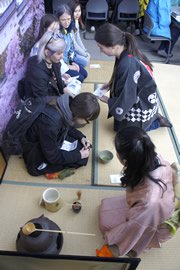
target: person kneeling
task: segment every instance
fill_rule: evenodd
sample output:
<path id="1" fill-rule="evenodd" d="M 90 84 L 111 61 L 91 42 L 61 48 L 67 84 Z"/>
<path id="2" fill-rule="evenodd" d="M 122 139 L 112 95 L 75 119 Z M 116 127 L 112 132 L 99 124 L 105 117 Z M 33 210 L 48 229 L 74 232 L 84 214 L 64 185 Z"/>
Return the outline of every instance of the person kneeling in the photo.
<path id="1" fill-rule="evenodd" d="M 73 98 L 66 94 L 59 97 L 51 104 L 47 104 L 43 113 L 41 113 L 27 132 L 23 144 L 23 157 L 29 174 L 36 176 L 42 175 L 46 173 L 50 173 L 57 172 L 65 168 L 77 168 L 81 166 L 85 166 L 87 163 L 91 146 L 85 135 L 76 129 L 86 125 L 97 118 L 100 112 L 100 107 L 98 101 L 94 95 L 90 93 L 82 93 Z"/>
<path id="2" fill-rule="evenodd" d="M 123 175 L 121 178 L 122 185 L 126 188 L 126 194 L 118 197 L 108 198 L 102 200 L 100 208 L 100 228 L 104 236 L 107 243 L 111 246 L 115 245 L 118 249 L 120 256 L 128 255 L 135 257 L 140 255 L 140 253 L 153 247 L 160 248 L 162 243 L 172 237 L 170 231 L 164 222 L 172 216 L 175 208 L 174 200 L 173 173 L 172 169 L 169 163 L 163 159 L 160 155 L 155 152 L 155 147 L 150 138 L 142 129 L 135 127 L 128 127 L 117 133 L 115 140 L 115 145 L 118 159 L 124 165 Z"/>

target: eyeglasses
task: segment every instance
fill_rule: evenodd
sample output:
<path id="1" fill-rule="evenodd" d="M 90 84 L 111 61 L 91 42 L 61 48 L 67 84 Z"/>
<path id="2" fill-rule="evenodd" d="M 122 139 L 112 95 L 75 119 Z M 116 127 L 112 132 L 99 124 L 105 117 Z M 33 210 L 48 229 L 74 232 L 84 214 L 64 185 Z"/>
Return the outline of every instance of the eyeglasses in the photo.
<path id="1" fill-rule="evenodd" d="M 90 124 L 90 120 L 83 118 L 82 119 L 87 123 L 85 124 Z M 74 117 L 75 121 L 77 118 L 78 117 Z"/>
<path id="2" fill-rule="evenodd" d="M 52 35 L 46 44 L 45 48 L 47 48 L 48 44 L 53 40 L 63 39 L 63 35 L 61 33 L 57 33 L 53 32 Z"/>

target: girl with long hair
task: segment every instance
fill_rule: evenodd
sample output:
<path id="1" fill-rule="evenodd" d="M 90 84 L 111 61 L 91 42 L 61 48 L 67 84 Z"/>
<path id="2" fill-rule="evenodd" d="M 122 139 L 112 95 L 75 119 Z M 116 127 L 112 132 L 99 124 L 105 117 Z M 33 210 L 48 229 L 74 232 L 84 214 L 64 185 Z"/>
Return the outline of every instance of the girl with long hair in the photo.
<path id="1" fill-rule="evenodd" d="M 105 95 L 99 99 L 107 104 L 109 109 L 109 117 L 114 116 L 114 128 L 116 132 L 123 128 L 129 126 L 137 126 L 142 128 L 147 131 L 161 127 L 171 127 L 169 121 L 158 113 L 158 106 L 157 87 L 152 72 L 152 65 L 148 59 L 138 48 L 135 38 L 129 33 L 121 31 L 119 28 L 110 23 L 106 23 L 100 26 L 96 32 L 95 39 L 101 51 L 108 56 L 114 56 L 116 59 L 112 77 L 109 83 L 106 84 L 101 88 L 110 92 L 110 99 Z"/>
<path id="2" fill-rule="evenodd" d="M 115 138 L 115 146 L 118 158 L 120 162 L 124 167 L 121 179 L 122 184 L 126 189 L 126 194 L 120 197 L 109 198 L 102 200 L 100 208 L 100 228 L 104 236 L 106 241 L 110 246 L 115 245 L 118 249 L 120 257 L 127 254 L 138 257 L 140 253 L 153 247 L 161 247 L 161 243 L 171 238 L 171 234 L 168 228 L 163 223 L 172 216 L 175 207 L 174 202 L 173 172 L 169 163 L 156 153 L 155 147 L 150 138 L 141 128 L 135 127 L 129 127 L 118 132 Z"/>
<path id="3" fill-rule="evenodd" d="M 57 15 L 59 20 L 60 26 L 60 32 L 66 43 L 66 49 L 64 53 L 64 60 L 67 65 L 68 65 L 69 69 L 67 73 L 72 77 L 78 76 L 78 81 L 83 82 L 87 76 L 87 72 L 82 65 L 82 64 L 76 61 L 76 53 L 75 48 L 72 37 L 75 26 L 73 20 L 73 15 L 72 10 L 69 5 L 65 4 L 59 5 L 59 9 Z"/>
<path id="4" fill-rule="evenodd" d="M 74 0 L 74 1 L 69 3 L 73 13 L 74 26 L 75 26 L 74 30 L 72 32 L 72 40 L 74 44 L 75 50 L 75 61 L 85 67 L 87 66 L 90 60 L 90 55 L 84 45 L 80 36 L 80 32 L 81 6 L 80 2 L 78 0 Z"/>

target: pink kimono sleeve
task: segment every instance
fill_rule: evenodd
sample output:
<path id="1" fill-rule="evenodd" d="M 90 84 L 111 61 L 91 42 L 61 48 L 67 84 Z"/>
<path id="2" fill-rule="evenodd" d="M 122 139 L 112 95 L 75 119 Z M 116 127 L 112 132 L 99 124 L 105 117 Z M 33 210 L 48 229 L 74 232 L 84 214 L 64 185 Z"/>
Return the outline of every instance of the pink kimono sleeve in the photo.
<path id="1" fill-rule="evenodd" d="M 154 233 L 151 232 L 150 235 L 147 231 L 147 236 L 146 238 L 145 236 L 146 240 L 143 235 L 148 226 L 148 221 L 151 215 L 149 212 L 148 206 L 147 206 L 142 202 L 136 202 L 138 203 L 129 209 L 127 217 L 127 221 L 118 225 L 110 230 L 106 231 L 105 236 L 106 241 L 110 245 L 117 245 L 119 249 L 120 255 L 124 255 L 126 254 L 135 247 L 137 243 L 141 245 L 143 250 L 149 243 L 153 237 Z M 140 239 L 144 239 L 146 243 L 140 243 Z M 154 232 L 153 228 L 152 229 Z"/>

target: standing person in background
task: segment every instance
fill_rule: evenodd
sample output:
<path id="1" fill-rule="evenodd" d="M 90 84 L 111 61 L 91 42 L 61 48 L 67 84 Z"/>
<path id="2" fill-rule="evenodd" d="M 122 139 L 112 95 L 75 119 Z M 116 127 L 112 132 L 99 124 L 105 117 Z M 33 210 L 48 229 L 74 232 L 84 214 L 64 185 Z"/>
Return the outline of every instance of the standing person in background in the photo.
<path id="1" fill-rule="evenodd" d="M 174 47 L 180 36 L 180 28 L 178 27 L 173 23 L 172 22 L 170 26 L 171 36 L 172 41 L 171 39 L 170 57 L 174 56 L 172 52 Z M 168 53 L 169 49 L 169 42 L 165 41 L 162 41 L 158 49 L 157 54 L 165 58 L 167 58 Z"/>
<path id="2" fill-rule="evenodd" d="M 64 39 L 66 43 L 66 49 L 64 53 L 64 60 L 67 65 L 68 65 L 69 69 L 67 72 L 71 77 L 79 76 L 78 79 L 81 83 L 84 81 L 87 76 L 87 72 L 82 65 L 78 64 L 75 59 L 76 55 L 76 53 L 74 45 L 72 38 L 72 31 L 74 31 L 74 23 L 72 22 L 73 18 L 72 10 L 71 9 L 68 5 L 64 4 L 59 6 L 58 14 L 58 17 L 60 25 L 60 32 Z"/>
<path id="3" fill-rule="evenodd" d="M 112 15 L 111 20 L 113 24 L 119 23 L 118 22 L 118 18 L 117 20 L 118 12 L 118 8 L 119 4 L 124 0 L 107 0 L 108 5 L 111 6 L 113 11 L 112 10 Z"/>
<path id="4" fill-rule="evenodd" d="M 38 54 L 28 59 L 27 67 L 24 79 L 20 81 L 19 87 L 18 91 L 21 98 L 25 99 L 29 97 L 35 97 L 33 98 L 39 97 L 48 98 L 48 96 L 59 96 L 65 92 L 66 92 L 66 87 L 65 89 L 61 78 L 60 69 L 60 61 L 63 57 L 63 54 L 66 47 L 66 44 L 64 40 L 59 38 L 60 37 L 55 36 L 53 32 L 46 32 L 42 37 L 39 42 Z"/>
<path id="5" fill-rule="evenodd" d="M 139 0 L 139 16 L 137 21 L 135 21 L 135 26 L 136 28 L 133 34 L 134 35 L 140 35 L 141 31 L 142 28 L 143 30 L 144 19 L 144 15 L 145 11 L 147 8 L 149 1 L 150 0 Z"/>
<path id="6" fill-rule="evenodd" d="M 123 32 L 117 27 L 112 24 L 106 23 L 98 28 L 96 32 L 95 39 L 101 51 L 107 55 L 116 57 L 113 74 L 110 82 L 106 84 L 101 88 L 107 92 L 110 91 L 110 98 L 104 95 L 99 99 L 108 105 L 109 111 L 109 117 L 114 117 L 114 130 L 117 131 L 129 126 L 133 126 L 140 127 L 147 131 L 161 127 L 170 127 L 172 126 L 169 121 L 158 113 L 158 106 L 157 87 L 152 74 L 152 65 L 145 55 L 138 49 L 135 38 L 129 33 Z"/>
<path id="7" fill-rule="evenodd" d="M 176 21 L 176 19 L 172 17 L 171 18 L 170 30 L 171 34 L 171 41 L 170 56 L 173 56 L 172 52 L 174 47 L 180 36 L 180 22 Z M 162 41 L 159 48 L 157 53 L 161 56 L 167 58 L 167 56 L 169 49 L 169 42 L 165 41 Z M 176 9 L 176 7 L 178 11 L 179 10 L 180 2 L 180 0 L 178 5 L 178 1 L 174 1 L 172 0 L 171 3 L 171 7 Z"/>
<path id="8" fill-rule="evenodd" d="M 133 34 L 134 35 L 140 35 L 140 31 L 143 27 L 144 17 L 144 11 L 146 10 L 149 0 L 139 0 L 139 16 L 137 20 L 138 21 L 134 21 L 135 26 L 135 30 Z M 118 23 L 118 18 L 117 20 L 118 14 L 118 10 L 119 4 L 123 1 L 121 0 L 114 0 L 112 1 L 107 1 L 113 8 L 112 19 L 112 23 L 114 23 L 114 24 Z M 127 29 L 131 27 L 129 27 L 129 22 L 127 20 Z"/>
<path id="9" fill-rule="evenodd" d="M 144 13 L 147 8 L 149 1 L 150 0 L 139 0 L 139 18 L 143 18 L 144 17 Z"/>
<path id="10" fill-rule="evenodd" d="M 78 0 L 76 0 L 72 3 L 71 8 L 74 15 L 74 19 L 75 25 L 74 31 L 72 31 L 72 40 L 74 45 L 75 51 L 75 56 L 74 61 L 79 64 L 85 67 L 87 66 L 90 60 L 90 55 L 84 45 L 81 39 L 80 35 L 79 24 L 79 20 L 81 17 L 81 6 Z"/>
<path id="11" fill-rule="evenodd" d="M 178 27 L 173 23 L 171 23 L 171 4 L 174 2 L 170 0 L 159 1 L 161 0 L 150 0 L 147 10 L 147 11 L 151 18 L 153 22 L 153 28 L 151 34 L 154 35 L 161 36 L 169 38 L 172 42 L 171 41 L 170 55 L 172 58 L 172 51 L 174 47 L 174 46 L 178 39 L 180 35 L 180 31 Z M 167 58 L 167 56 L 169 49 L 169 42 L 163 41 L 162 41 L 157 51 L 157 54 L 163 57 Z M 146 31 L 145 27 L 143 31 Z"/>
<path id="12" fill-rule="evenodd" d="M 122 196 L 103 199 L 101 203 L 99 214 L 100 228 L 104 236 L 105 240 L 110 246 L 115 245 L 118 249 L 119 257 L 128 254 L 133 257 L 138 257 L 142 252 L 152 248 L 160 248 L 162 243 L 166 241 L 172 237 L 168 225 L 163 223 L 171 217 L 175 208 L 174 195 L 174 178 L 172 169 L 169 163 L 163 159 L 160 155 L 155 152 L 155 147 L 150 138 L 142 129 L 135 127 L 127 127 L 117 134 L 115 140 L 115 146 L 118 158 L 120 162 L 124 167 L 123 174 L 121 178 L 122 185 L 126 188 L 126 194 Z"/>

